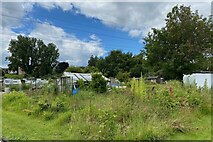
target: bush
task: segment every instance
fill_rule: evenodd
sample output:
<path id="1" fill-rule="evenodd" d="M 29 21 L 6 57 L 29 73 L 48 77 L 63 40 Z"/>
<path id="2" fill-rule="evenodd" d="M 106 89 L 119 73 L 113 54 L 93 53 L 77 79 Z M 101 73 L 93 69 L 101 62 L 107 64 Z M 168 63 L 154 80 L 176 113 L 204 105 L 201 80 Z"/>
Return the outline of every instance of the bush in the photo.
<path id="1" fill-rule="evenodd" d="M 21 87 L 22 90 L 29 90 L 32 86 L 29 84 L 22 84 Z"/>
<path id="2" fill-rule="evenodd" d="M 9 86 L 11 91 L 18 91 L 23 90 L 27 90 L 31 88 L 31 85 L 25 84 L 17 85 L 19 84 L 14 84 Z"/>
<path id="3" fill-rule="evenodd" d="M 43 115 L 44 120 L 48 121 L 53 119 L 54 117 L 54 113 L 53 112 L 45 111 L 44 110 L 42 117 Z"/>
<path id="4" fill-rule="evenodd" d="M 10 85 L 9 87 L 11 91 L 20 91 L 21 89 L 21 85 Z"/>
<path id="5" fill-rule="evenodd" d="M 70 112 L 65 112 L 61 114 L 60 115 L 58 119 L 57 118 L 56 124 L 60 125 L 64 125 L 70 123 L 72 119 L 72 113 Z"/>
<path id="6" fill-rule="evenodd" d="M 98 68 L 93 66 L 88 66 L 84 68 L 84 73 L 95 73 L 99 72 Z"/>
<path id="7" fill-rule="evenodd" d="M 21 75 L 13 74 L 5 74 L 4 77 L 7 78 L 17 79 L 21 79 L 24 78 L 25 75 Z"/>
<path id="8" fill-rule="evenodd" d="M 85 85 L 83 79 L 79 79 L 77 82 L 78 86 L 80 89 L 84 89 L 85 87 Z"/>
<path id="9" fill-rule="evenodd" d="M 125 73 L 119 72 L 116 77 L 120 82 L 128 82 L 130 78 L 130 74 L 126 72 Z"/>
<path id="10" fill-rule="evenodd" d="M 66 104 L 62 98 L 58 98 L 58 97 L 52 102 L 51 107 L 51 111 L 56 112 L 64 112 L 65 111 L 67 107 Z"/>
<path id="11" fill-rule="evenodd" d="M 107 86 L 106 88 L 107 81 L 103 78 L 101 74 L 92 74 L 92 80 L 90 85 L 92 89 L 93 90 L 98 93 L 103 93 L 107 91 Z"/>
<path id="12" fill-rule="evenodd" d="M 22 111 L 22 110 L 27 108 L 29 103 L 28 104 L 29 100 L 29 96 L 28 98 L 25 93 L 21 92 L 16 92 L 14 91 L 8 94 L 4 94 L 3 97 L 3 108 L 7 108 L 8 110 L 21 111 Z"/>
<path id="13" fill-rule="evenodd" d="M 81 67 L 71 66 L 65 69 L 67 70 L 64 71 L 68 72 L 77 73 L 83 73 L 84 72 L 82 68 Z"/>

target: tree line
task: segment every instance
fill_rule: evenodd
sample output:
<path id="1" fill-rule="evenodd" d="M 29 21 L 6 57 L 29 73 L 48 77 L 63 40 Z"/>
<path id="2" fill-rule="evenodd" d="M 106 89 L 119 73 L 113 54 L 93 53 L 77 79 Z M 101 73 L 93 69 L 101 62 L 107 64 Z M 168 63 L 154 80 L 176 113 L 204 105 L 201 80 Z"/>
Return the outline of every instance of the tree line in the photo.
<path id="1" fill-rule="evenodd" d="M 16 40 L 12 39 L 10 42 L 9 47 L 10 56 L 5 59 L 9 61 L 9 69 L 14 71 L 18 69 L 18 67 L 22 68 L 28 76 L 41 77 L 56 74 L 61 74 L 64 70 L 72 72 L 100 72 L 107 77 L 115 77 L 122 81 L 128 81 L 129 78 L 134 77 L 140 77 L 141 74 L 146 76 L 153 75 L 157 75 L 165 78 L 166 79 L 177 79 L 182 80 L 183 74 L 189 74 L 196 71 L 213 71 L 212 60 L 213 62 L 213 54 L 212 50 L 213 44 L 212 38 L 213 32 L 213 25 L 211 17 L 207 18 L 199 15 L 198 11 L 193 12 L 191 8 L 183 5 L 179 6 L 177 5 L 172 8 L 171 12 L 168 13 L 165 22 L 165 26 L 160 29 L 153 28 L 144 39 L 145 43 L 145 49 L 135 56 L 131 52 L 125 53 L 120 50 L 114 50 L 109 53 L 109 55 L 104 58 L 103 57 L 91 56 L 86 67 L 79 67 L 71 66 L 66 62 L 58 62 L 59 55 L 59 51 L 54 43 L 50 43 L 46 45 L 42 40 L 19 35 Z"/>
<path id="2" fill-rule="evenodd" d="M 198 14 L 198 11 L 192 12 L 190 7 L 184 6 L 177 6 L 172 7 L 172 11 L 167 14 L 166 22 L 165 26 L 160 29 L 153 28 L 144 39 L 146 44 L 144 50 L 142 50 L 140 54 L 132 56 L 132 53 L 123 53 L 120 51 L 111 51 L 109 55 L 105 59 L 92 56 L 88 62 L 88 66 L 92 66 L 96 67 L 105 75 L 109 77 L 115 77 L 117 76 L 121 78 L 123 76 L 124 78 L 128 76 L 133 77 L 139 77 L 142 73 L 147 76 L 152 75 L 157 75 L 165 78 L 166 79 L 175 79 L 182 80 L 183 74 L 189 74 L 193 72 L 200 71 L 213 71 L 213 64 L 212 66 L 213 58 L 213 39 L 212 41 L 213 33 L 213 26 L 212 17 L 206 18 Z"/>
<path id="3" fill-rule="evenodd" d="M 115 77 L 121 80 L 123 80 L 127 79 L 131 77 L 140 77 L 142 72 L 144 73 L 148 71 L 146 70 L 145 65 L 145 55 L 142 50 L 141 53 L 137 55 L 133 55 L 131 52 L 125 53 L 124 53 L 120 50 L 112 50 L 109 55 L 104 58 L 100 57 L 99 59 L 97 56 L 91 56 L 88 62 L 88 66 L 93 67 L 95 67 L 107 77 Z"/>

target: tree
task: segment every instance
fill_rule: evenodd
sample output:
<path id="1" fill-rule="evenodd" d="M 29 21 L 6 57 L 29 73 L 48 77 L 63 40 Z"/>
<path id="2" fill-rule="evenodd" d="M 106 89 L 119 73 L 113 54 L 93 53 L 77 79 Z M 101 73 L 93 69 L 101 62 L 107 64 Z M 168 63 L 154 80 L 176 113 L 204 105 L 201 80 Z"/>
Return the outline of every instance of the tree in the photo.
<path id="1" fill-rule="evenodd" d="M 98 73 L 99 71 L 97 67 L 93 66 L 89 66 L 85 67 L 83 72 L 86 73 Z"/>
<path id="2" fill-rule="evenodd" d="M 140 54 L 133 56 L 131 52 L 124 53 L 120 50 L 112 50 L 109 55 L 104 58 L 99 57 L 101 58 L 91 56 L 90 60 L 88 62 L 88 67 L 93 66 L 97 67 L 100 72 L 103 73 L 104 76 L 111 77 L 116 77 L 120 72 L 119 76 L 123 76 L 121 74 L 127 75 L 124 73 L 130 73 L 130 76 L 133 77 L 140 77 L 142 72 L 146 73 L 147 71 L 147 69 L 145 67 L 145 52 L 142 50 Z"/>
<path id="3" fill-rule="evenodd" d="M 125 83 L 129 81 L 130 77 L 130 74 L 126 72 L 122 73 L 123 72 L 119 72 L 116 76 L 117 79 L 121 82 L 125 82 Z"/>
<path id="4" fill-rule="evenodd" d="M 105 59 L 101 57 L 100 57 L 96 65 L 96 66 L 101 73 L 103 73 L 103 75 L 107 76 L 107 72 L 108 68 L 107 70 L 108 66 L 108 65 Z"/>
<path id="5" fill-rule="evenodd" d="M 96 66 L 99 59 L 97 56 L 94 56 L 92 55 L 89 60 L 88 62 L 88 66 Z"/>
<path id="6" fill-rule="evenodd" d="M 19 67 L 29 75 L 31 75 L 37 77 L 41 77 L 52 73 L 54 67 L 56 66 L 57 60 L 59 56 L 58 50 L 54 44 L 50 43 L 47 45 L 44 44 L 43 41 L 35 38 L 26 37 L 19 35 L 15 41 L 13 38 L 10 42 L 8 50 L 10 51 L 11 55 L 5 58 L 10 62 L 8 66 L 10 70 L 17 71 Z"/>
<path id="7" fill-rule="evenodd" d="M 0 69 L 0 80 L 5 74 L 5 73 L 3 69 L 1 67 Z"/>
<path id="8" fill-rule="evenodd" d="M 94 73 L 96 74 L 92 74 L 92 80 L 90 85 L 93 90 L 98 93 L 103 93 L 107 91 L 107 86 L 106 88 L 107 82 L 104 78 L 103 78 L 101 74 Z"/>
<path id="9" fill-rule="evenodd" d="M 129 53 L 124 53 L 120 50 L 112 50 L 109 55 L 105 58 L 105 72 L 104 74 L 108 77 L 117 77 L 115 76 L 119 73 L 117 72 L 129 72 L 129 71 L 134 64 L 132 61 L 132 53 L 128 52 Z M 100 71 L 102 70 L 100 69 L 99 69 Z"/>
<path id="10" fill-rule="evenodd" d="M 130 76 L 133 77 L 141 77 L 141 74 L 143 74 L 143 75 L 147 73 L 148 71 L 147 67 L 146 66 L 146 59 L 145 52 L 144 50 L 140 50 L 142 51 L 137 55 L 133 56 L 132 62 L 134 63 L 134 64 L 130 70 Z"/>
<path id="11" fill-rule="evenodd" d="M 66 70 L 64 69 L 67 69 L 69 66 L 68 62 L 60 62 L 60 64 L 59 62 L 55 68 L 55 72 L 58 73 L 62 73 Z"/>
<path id="12" fill-rule="evenodd" d="M 210 19 L 204 18 L 197 13 L 199 12 L 192 12 L 190 7 L 186 7 L 182 5 L 183 6 L 176 6 L 172 8 L 172 11 L 167 14 L 166 23 L 165 27 L 158 29 L 152 29 L 152 33 L 149 33 L 145 39 L 146 43 L 145 47 L 147 52 L 147 62 L 151 70 L 155 71 L 157 75 L 161 75 L 167 79 L 182 79 L 184 73 L 185 74 L 192 73 L 193 71 L 206 70 L 210 69 L 207 64 L 206 64 L 208 60 L 211 60 L 213 56 L 211 51 L 213 42 L 212 38 L 213 30 L 213 25 Z"/>
<path id="13" fill-rule="evenodd" d="M 71 66 L 70 66 L 64 71 L 68 72 L 77 73 L 83 73 L 84 71 L 81 67 Z"/>

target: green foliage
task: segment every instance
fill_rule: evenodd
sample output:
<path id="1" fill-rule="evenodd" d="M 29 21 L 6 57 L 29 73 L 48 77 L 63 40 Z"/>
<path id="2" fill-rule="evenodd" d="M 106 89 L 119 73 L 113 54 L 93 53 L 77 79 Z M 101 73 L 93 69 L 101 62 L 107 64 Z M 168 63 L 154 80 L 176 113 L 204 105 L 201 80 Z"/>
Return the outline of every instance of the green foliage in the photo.
<path id="1" fill-rule="evenodd" d="M 70 112 L 65 112 L 59 115 L 61 116 L 57 119 L 56 124 L 57 125 L 66 125 L 72 121 L 72 113 Z"/>
<path id="2" fill-rule="evenodd" d="M 210 90 L 208 87 L 208 86 L 207 82 L 208 84 L 207 79 L 205 79 L 204 86 L 203 87 L 203 91 L 209 92 Z"/>
<path id="3" fill-rule="evenodd" d="M 94 66 L 89 66 L 88 64 L 88 66 L 84 68 L 84 73 L 98 73 L 99 72 L 98 68 Z"/>
<path id="4" fill-rule="evenodd" d="M 85 89 L 86 86 L 83 79 L 79 79 L 78 81 L 77 79 L 77 83 L 80 89 Z"/>
<path id="5" fill-rule="evenodd" d="M 11 91 L 20 91 L 21 89 L 21 85 L 10 85 L 9 87 Z"/>
<path id="6" fill-rule="evenodd" d="M 22 84 L 21 87 L 22 90 L 28 90 L 32 88 L 32 85 L 28 84 Z"/>
<path id="7" fill-rule="evenodd" d="M 5 75 L 5 71 L 1 68 L 0 69 L 0 77 L 3 77 Z"/>
<path id="8" fill-rule="evenodd" d="M 10 62 L 8 66 L 10 70 L 17 71 L 19 67 L 25 71 L 27 75 L 32 75 L 36 77 L 40 77 L 48 74 L 52 74 L 52 71 L 56 64 L 59 56 L 58 50 L 54 44 L 52 43 L 47 44 L 49 45 L 45 45 L 42 40 L 39 40 L 35 38 L 26 37 L 19 35 L 17 38 L 17 40 L 13 39 L 10 42 L 8 50 L 10 51 L 11 55 L 5 58 Z"/>
<path id="9" fill-rule="evenodd" d="M 66 111 L 67 107 L 66 101 L 65 103 L 61 98 L 57 98 L 52 102 L 51 107 L 51 111 L 58 113 L 56 112 L 62 112 Z"/>
<path id="10" fill-rule="evenodd" d="M 4 103 L 2 105 L 3 108 L 7 108 L 7 110 L 21 112 L 21 111 L 29 106 L 29 98 L 24 94 L 26 93 L 20 92 L 13 92 L 15 91 L 12 92 L 8 94 L 4 94 L 3 97 Z"/>
<path id="11" fill-rule="evenodd" d="M 68 140 L 72 139 L 79 140 L 164 140 L 169 138 L 174 135 L 186 135 L 191 139 L 195 138 L 190 136 L 191 133 L 198 135 L 198 132 L 201 136 L 200 139 L 210 139 L 211 133 L 209 130 L 211 129 L 211 94 L 210 89 L 207 93 L 204 89 L 198 89 L 193 86 L 184 86 L 180 81 L 170 81 L 166 84 L 145 84 L 142 78 L 139 80 L 134 79 L 130 82 L 138 87 L 134 88 L 139 92 L 134 93 L 128 88 L 125 90 L 113 90 L 105 95 L 100 95 L 92 91 L 80 91 L 76 96 L 69 96 L 62 94 L 57 95 L 45 88 L 31 92 L 27 92 L 27 96 L 24 92 L 14 92 L 2 95 L 3 111 L 3 135 L 5 138 L 24 139 L 47 139 Z M 152 92 L 152 87 L 156 88 L 154 92 Z M 171 93 L 170 88 L 173 88 L 173 93 Z M 142 93 L 141 92 L 147 93 L 141 97 Z M 206 136 L 202 136 L 200 133 L 204 134 Z"/>
<path id="12" fill-rule="evenodd" d="M 84 71 L 81 67 L 70 66 L 64 71 L 68 72 L 77 73 L 83 73 Z"/>
<path id="13" fill-rule="evenodd" d="M 153 28 L 153 32 L 148 34 L 148 35 L 145 39 L 146 43 L 147 57 L 147 64 L 151 70 L 162 76 L 166 79 L 177 79 L 182 80 L 183 74 L 189 74 L 194 71 L 201 70 L 211 70 L 210 63 L 212 60 L 212 54 L 211 49 L 213 45 L 212 38 L 213 29 L 213 25 L 210 19 L 205 18 L 199 15 L 197 11 L 196 12 L 192 12 L 190 7 L 182 6 L 173 6 L 172 11 L 167 14 L 167 18 L 165 19 L 166 23 L 165 27 L 158 29 Z"/>
<path id="14" fill-rule="evenodd" d="M 42 116 L 46 122 L 47 121 L 48 121 L 54 118 L 54 113 L 53 112 L 45 111 L 44 111 Z"/>
<path id="15" fill-rule="evenodd" d="M 88 66 L 92 67 L 93 66 L 97 66 L 97 63 L 99 59 L 97 56 L 94 56 L 92 55 L 89 60 L 88 62 Z"/>
<path id="16" fill-rule="evenodd" d="M 24 77 L 24 75 L 10 74 L 5 74 L 4 77 L 5 78 L 19 79 L 23 79 Z"/>
<path id="17" fill-rule="evenodd" d="M 15 85 L 10 85 L 9 87 L 11 91 L 22 91 L 20 90 L 24 91 L 25 90 L 30 90 L 28 89 L 32 88 L 32 86 L 27 84 L 21 84 L 17 85 L 13 84 Z"/>
<path id="18" fill-rule="evenodd" d="M 112 50 L 109 55 L 104 58 L 100 58 L 92 56 L 88 62 L 88 66 L 91 67 L 96 67 L 104 75 L 108 77 L 125 76 L 125 78 L 129 76 L 134 77 L 140 77 L 141 73 L 141 72 L 145 72 L 145 66 L 144 68 L 145 59 L 145 55 L 143 51 L 141 51 L 141 53 L 137 55 L 133 56 L 131 52 L 125 53 L 119 50 Z M 121 77 L 121 80 L 123 80 L 123 77 Z M 124 73 L 122 76 L 121 73 Z"/>
<path id="19" fill-rule="evenodd" d="M 97 74 L 92 74 L 92 80 L 90 84 L 90 85 L 93 91 L 94 90 L 95 92 L 102 93 L 103 93 L 107 91 L 107 86 L 106 88 L 107 81 L 103 78 L 101 74 L 99 74 L 95 73 Z"/>
<path id="20" fill-rule="evenodd" d="M 111 112 L 104 111 L 103 110 L 99 116 L 98 115 L 98 120 L 100 125 L 100 129 L 99 132 L 101 136 L 102 139 L 113 140 L 115 136 L 117 128 L 115 119 L 116 117 L 116 115 Z"/>
<path id="21" fill-rule="evenodd" d="M 80 67 L 74 66 L 70 66 L 64 71 L 68 72 L 77 73 L 98 73 L 99 71 L 97 67 L 93 66 Z"/>
<path id="22" fill-rule="evenodd" d="M 135 95 L 142 96 L 146 94 L 146 85 L 144 80 L 142 77 L 138 80 L 137 80 L 134 78 L 132 79 L 130 85 L 131 83 L 131 90 Z"/>
<path id="23" fill-rule="evenodd" d="M 130 74 L 126 72 L 125 73 L 119 72 L 116 76 L 117 79 L 121 82 L 128 82 L 130 79 Z"/>
<path id="24" fill-rule="evenodd" d="M 55 68 L 55 72 L 59 74 L 64 72 L 66 68 L 67 69 L 69 66 L 70 65 L 66 62 L 60 62 L 60 64 L 59 62 Z"/>

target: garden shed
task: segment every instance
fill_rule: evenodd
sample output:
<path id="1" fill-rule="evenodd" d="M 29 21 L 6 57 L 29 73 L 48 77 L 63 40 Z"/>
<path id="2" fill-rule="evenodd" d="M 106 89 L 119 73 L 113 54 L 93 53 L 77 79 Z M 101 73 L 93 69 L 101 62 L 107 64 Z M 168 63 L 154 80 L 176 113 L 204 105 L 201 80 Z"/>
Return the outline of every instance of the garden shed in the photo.
<path id="1" fill-rule="evenodd" d="M 164 79 L 159 77 L 160 76 L 150 76 L 146 78 L 146 80 L 156 83 L 164 83 Z"/>

